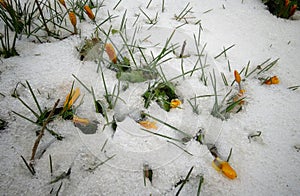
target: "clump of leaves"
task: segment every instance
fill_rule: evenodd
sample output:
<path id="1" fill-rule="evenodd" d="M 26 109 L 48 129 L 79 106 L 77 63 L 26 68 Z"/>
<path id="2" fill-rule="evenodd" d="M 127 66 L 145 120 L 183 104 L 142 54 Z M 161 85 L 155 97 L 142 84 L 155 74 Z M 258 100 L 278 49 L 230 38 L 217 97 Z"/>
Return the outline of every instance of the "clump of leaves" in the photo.
<path id="1" fill-rule="evenodd" d="M 28 5 L 26 2 L 23 6 L 19 0 L 7 0 L 9 1 L 4 0 L 0 0 L 0 17 L 7 26 L 8 26 L 10 30 L 20 34 L 23 30 L 26 23 L 26 18 L 31 18 L 28 16 L 30 16 L 28 12 Z"/>
<path id="2" fill-rule="evenodd" d="M 297 4 L 297 0 L 263 0 L 263 3 L 268 6 L 268 8 L 270 12 L 278 17 L 285 18 L 289 18 L 294 14 L 296 10 L 298 5 Z"/>
<path id="3" fill-rule="evenodd" d="M 17 33 L 15 31 L 14 33 L 13 42 L 14 43 L 10 44 L 10 34 L 7 26 L 5 24 L 4 35 L 1 32 L 0 35 L 0 40 L 2 48 L 0 50 L 0 55 L 4 57 L 4 58 L 8 58 L 10 57 L 19 55 L 17 51 L 16 50 L 15 46 L 17 37 Z"/>
<path id="4" fill-rule="evenodd" d="M 175 92 L 175 87 L 172 83 L 168 82 L 163 82 L 159 83 L 155 83 L 151 86 L 149 86 L 147 90 L 142 96 L 144 99 L 144 107 L 147 108 L 150 106 L 151 101 L 156 101 L 160 107 L 166 111 L 170 111 L 171 107 L 171 104 L 172 100 L 179 98 L 178 97 Z"/>
<path id="5" fill-rule="evenodd" d="M 30 106 L 19 96 L 17 92 L 17 88 L 15 88 L 13 95 L 33 114 L 36 118 L 36 120 L 31 119 L 17 112 L 13 111 L 13 113 L 26 120 L 30 122 L 39 126 L 43 126 L 44 122 L 46 121 L 52 110 L 46 108 L 42 110 L 40 105 L 32 88 L 28 81 L 26 81 L 27 87 L 28 87 L 33 98 L 37 108 L 38 108 L 38 112 L 37 112 Z M 70 92 L 67 96 L 64 105 L 65 106 L 54 108 L 53 114 L 48 121 L 49 122 L 53 121 L 53 120 L 59 116 L 66 120 L 70 120 L 73 119 L 74 113 L 74 109 L 71 107 L 78 97 L 80 93 L 79 89 L 73 90 L 73 86 L 74 84 L 73 82 L 72 87 Z M 62 136 L 47 128 L 46 128 L 50 133 L 60 140 L 63 138 Z"/>
<path id="6" fill-rule="evenodd" d="M 231 89 L 224 97 L 220 104 L 218 98 L 215 73 L 213 70 L 213 76 L 211 73 L 210 76 L 214 93 L 215 100 L 211 114 L 212 115 L 223 120 L 227 119 L 231 116 L 229 116 L 229 112 L 237 113 L 242 110 L 242 106 L 245 102 L 244 100 L 246 97 L 244 95 L 245 90 L 241 88 L 241 77 L 239 73 L 235 70 L 234 72 L 235 78 L 235 82 L 239 83 L 238 84 L 238 93 L 233 94 L 230 98 L 229 95 L 231 95 L 232 91 Z"/>

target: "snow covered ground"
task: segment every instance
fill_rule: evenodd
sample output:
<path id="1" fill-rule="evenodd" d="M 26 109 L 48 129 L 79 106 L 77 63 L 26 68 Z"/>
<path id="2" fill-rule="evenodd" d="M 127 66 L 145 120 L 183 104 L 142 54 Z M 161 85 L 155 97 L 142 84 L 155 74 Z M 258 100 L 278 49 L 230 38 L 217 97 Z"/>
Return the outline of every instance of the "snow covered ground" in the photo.
<path id="1" fill-rule="evenodd" d="M 118 126 L 114 134 L 110 125 L 103 128 L 106 122 L 105 118 L 95 112 L 92 95 L 74 79 L 73 74 L 88 86 L 94 88 L 96 98 L 104 102 L 105 91 L 101 75 L 96 72 L 98 64 L 92 61 L 80 61 L 76 47 L 80 47 L 85 38 L 90 38 L 96 26 L 88 20 L 77 24 L 82 36 L 74 35 L 63 40 L 40 44 L 31 42 L 24 37 L 17 41 L 17 51 L 21 55 L 0 60 L 0 118 L 8 122 L 7 126 L 0 134 L 1 161 L 0 172 L 0 195 L 54 195 L 63 181 L 59 195 L 175 195 L 180 186 L 174 186 L 186 177 L 190 168 L 194 167 L 190 177 L 179 194 L 184 195 L 197 195 L 200 175 L 205 178 L 201 188 L 201 195 L 298 195 L 300 191 L 300 151 L 300 117 L 300 93 L 299 89 L 293 91 L 288 87 L 300 85 L 300 64 L 298 60 L 300 53 L 300 20 L 281 19 L 273 16 L 259 0 L 165 1 L 164 12 L 162 12 L 162 1 L 155 0 L 146 8 L 149 2 L 138 0 L 124 0 L 113 10 L 118 1 L 104 1 L 105 6 L 101 7 L 96 17 L 96 22 L 100 22 L 107 18 L 107 11 L 116 17 L 102 27 L 107 30 L 111 26 L 115 29 L 119 28 L 123 15 L 126 9 L 128 36 L 132 36 L 135 26 L 139 27 L 136 39 L 141 40 L 151 34 L 147 42 L 141 42 L 141 46 L 147 48 L 147 58 L 158 53 L 175 28 L 181 26 L 177 29 L 171 42 L 181 44 L 186 41 L 185 53 L 191 56 L 183 59 L 185 72 L 191 70 L 197 60 L 195 43 L 193 35 L 198 36 L 199 20 L 202 27 L 200 45 L 205 48 L 206 62 L 209 66 L 205 69 L 208 85 L 204 85 L 200 79 L 201 69 L 191 77 L 187 75 L 174 80 L 177 94 L 182 101 L 182 106 L 166 112 L 154 102 L 146 110 L 141 96 L 148 87 L 148 82 L 136 83 L 121 82 L 120 99 L 114 109 L 107 112 L 110 121 L 115 114 Z M 36 133 L 39 127 L 15 115 L 12 110 L 33 119 L 33 115 L 23 106 L 19 100 L 11 96 L 18 82 L 25 84 L 26 80 L 30 83 L 41 106 L 50 109 L 58 98 L 61 106 L 74 80 L 75 86 L 80 88 L 83 104 L 75 111 L 78 116 L 98 121 L 98 128 L 95 134 L 85 134 L 70 121 L 56 119 L 47 126 L 65 137 L 61 142 L 46 132 L 40 144 L 40 149 L 50 144 L 43 155 L 35 161 L 36 174 L 32 176 L 20 156 L 29 161 Z M 199 114 L 194 113 L 188 101 L 191 97 L 212 94 L 213 90 L 210 77 L 214 70 L 217 80 L 219 103 L 229 90 L 237 91 L 237 84 L 230 86 L 234 78 L 233 70 L 241 71 L 250 62 L 249 69 L 252 70 L 269 58 L 273 61 L 279 58 L 275 66 L 261 76 L 254 74 L 246 78 L 242 72 L 242 86 L 245 90 L 245 104 L 239 113 L 230 113 L 230 117 L 223 121 L 210 114 L 214 104 L 214 97 L 198 98 Z M 140 130 L 141 126 L 134 121 L 141 110 L 193 136 L 201 129 L 205 134 L 204 145 L 192 139 L 183 145 L 175 142 L 180 148 L 166 139 Z M 231 148 L 232 153 L 229 163 L 236 170 L 237 178 L 231 181 L 212 167 L 213 157 L 207 147 L 208 143 L 215 144 L 222 158 L 226 160 Z M 168 80 L 182 73 L 181 60 L 171 53 L 170 60 L 160 65 Z M 102 66 L 109 92 L 118 84 L 114 72 Z M 180 134 L 164 124 L 157 122 L 158 129 L 152 131 L 180 139 Z M 19 85 L 18 92 L 24 101 L 35 108 L 33 100 L 28 89 Z M 261 85 L 260 77 L 268 77 L 277 75 L 281 83 L 275 85 Z M 174 20 L 175 13 L 178 16 L 188 3 L 192 12 L 187 15 L 186 22 Z M 147 178 L 144 186 L 143 164 L 148 164 L 153 172 L 152 185 Z M 55 177 L 66 171 L 72 167 L 69 178 L 50 184 Z M 139 8 L 152 18 L 158 13 L 157 22 L 151 29 L 146 17 Z M 118 47 L 122 47 L 122 42 L 117 34 L 110 37 Z M 250 142 L 248 136 L 259 131 L 262 135 Z M 92 170 L 88 170 L 113 156 L 109 161 Z M 226 76 L 229 86 L 225 86 L 220 73 Z M 52 158 L 53 176 L 50 172 L 49 154 Z M 225 49 L 235 45 L 218 58 L 214 58 Z M 229 61 L 231 66 L 231 72 L 228 68 Z"/>

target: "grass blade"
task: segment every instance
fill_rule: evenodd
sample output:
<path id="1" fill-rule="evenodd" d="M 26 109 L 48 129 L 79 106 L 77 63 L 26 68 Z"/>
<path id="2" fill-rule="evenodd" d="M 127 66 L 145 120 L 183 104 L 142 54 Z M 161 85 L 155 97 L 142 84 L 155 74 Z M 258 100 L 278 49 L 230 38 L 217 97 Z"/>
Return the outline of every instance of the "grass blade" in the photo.
<path id="1" fill-rule="evenodd" d="M 90 89 L 78 78 L 73 74 L 72 75 L 84 88 L 90 93 L 92 93 Z"/>
<path id="2" fill-rule="evenodd" d="M 224 48 L 224 49 L 221 53 L 214 57 L 214 59 L 217 59 L 219 57 L 223 54 L 225 54 L 226 57 L 226 51 L 227 51 L 236 45 L 234 44 L 228 47 L 229 48 Z"/>
<path id="3" fill-rule="evenodd" d="M 115 10 L 121 2 L 123 0 L 119 0 L 115 6 L 114 6 L 113 10 Z"/>
<path id="4" fill-rule="evenodd" d="M 32 175 L 35 175 L 35 171 L 33 167 L 29 165 L 23 156 L 21 154 L 21 157 L 26 166 Z"/>
<path id="5" fill-rule="evenodd" d="M 270 69 L 278 62 L 279 58 L 278 58 L 269 64 L 267 66 L 257 73 L 257 74 L 261 74 L 260 73 L 268 71 Z"/>
<path id="6" fill-rule="evenodd" d="M 232 148 L 231 148 L 228 156 L 226 161 L 229 162 L 230 159 L 232 154 Z"/>
<path id="7" fill-rule="evenodd" d="M 181 191 L 183 187 L 186 183 L 187 182 L 192 171 L 194 167 L 191 167 L 191 168 L 188 173 L 183 182 L 178 190 L 176 194 L 176 196 L 178 196 Z"/>
<path id="8" fill-rule="evenodd" d="M 50 171 L 51 177 L 53 174 L 53 169 L 52 162 L 52 158 L 50 154 L 49 155 L 49 159 Z"/>
<path id="9" fill-rule="evenodd" d="M 192 156 L 194 155 L 192 154 L 177 144 L 173 142 L 169 141 L 166 141 L 174 145 L 182 150 L 188 154 Z"/>
<path id="10" fill-rule="evenodd" d="M 181 143 L 184 141 L 174 138 L 161 134 L 149 131 L 149 130 L 141 128 L 141 130 L 142 130 L 155 135 L 168 139 L 178 142 L 182 142 Z"/>
<path id="11" fill-rule="evenodd" d="M 117 154 L 113 155 L 110 157 L 109 157 L 104 161 L 91 168 L 91 167 L 87 170 L 92 171 L 94 170 L 100 166 L 104 164 L 108 161 L 116 156 L 116 155 Z"/>
<path id="12" fill-rule="evenodd" d="M 36 122 L 32 120 L 21 114 L 14 111 L 12 111 L 13 113 L 26 120 L 34 124 L 38 124 Z"/>
<path id="13" fill-rule="evenodd" d="M 197 192 L 197 196 L 200 196 L 201 188 L 202 185 L 204 181 L 204 178 L 201 174 L 199 181 L 198 189 Z"/>
<path id="14" fill-rule="evenodd" d="M 177 131 L 182 134 L 189 138 L 190 140 L 192 137 L 192 136 L 186 133 L 171 125 L 157 118 L 152 116 L 152 115 L 142 112 L 142 115 L 148 116 L 149 117 L 167 126 L 171 128 L 176 131 Z"/>

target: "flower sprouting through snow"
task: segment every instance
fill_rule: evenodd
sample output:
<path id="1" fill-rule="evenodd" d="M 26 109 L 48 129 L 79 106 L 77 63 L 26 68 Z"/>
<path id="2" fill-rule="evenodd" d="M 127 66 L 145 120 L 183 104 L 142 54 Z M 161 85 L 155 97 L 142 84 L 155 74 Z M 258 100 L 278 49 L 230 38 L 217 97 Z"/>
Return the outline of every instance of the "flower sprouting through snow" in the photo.
<path id="1" fill-rule="evenodd" d="M 85 4 L 84 9 L 89 18 L 94 21 L 95 17 L 94 13 L 92 11 L 88 5 L 86 5 Z"/>
<path id="2" fill-rule="evenodd" d="M 114 48 L 112 44 L 111 43 L 107 43 L 106 45 L 105 43 L 105 50 L 107 54 L 108 55 L 110 60 L 115 64 L 117 63 L 117 56 Z"/>
<path id="3" fill-rule="evenodd" d="M 227 161 L 224 161 L 218 157 L 217 157 L 213 160 L 212 164 L 213 168 L 217 170 L 218 172 L 222 172 L 224 175 L 230 179 L 234 179 L 238 176 L 237 175 L 235 171 L 230 165 Z"/>
<path id="4" fill-rule="evenodd" d="M 291 7 L 289 15 L 291 16 L 294 15 L 295 12 L 297 8 L 297 5 L 295 4 Z"/>
<path id="5" fill-rule="evenodd" d="M 71 22 L 71 23 L 75 29 L 77 22 L 77 21 L 75 13 L 72 11 L 70 11 L 69 14 L 69 18 Z"/>
<path id="6" fill-rule="evenodd" d="M 287 7 L 289 5 L 290 1 L 291 0 L 285 0 L 285 7 Z"/>
<path id="7" fill-rule="evenodd" d="M 74 89 L 76 90 L 72 90 L 72 92 L 67 95 L 66 98 L 65 102 L 64 103 L 64 108 L 67 110 L 69 110 L 71 107 L 75 102 L 78 98 L 80 94 L 80 89 L 78 88 Z"/>
<path id="8" fill-rule="evenodd" d="M 180 106 L 181 105 L 181 101 L 178 99 L 172 99 L 170 103 L 170 107 L 172 108 L 176 108 Z"/>
<path id="9" fill-rule="evenodd" d="M 241 77 L 237 70 L 234 70 L 235 81 L 239 84 L 241 81 Z"/>
<path id="10" fill-rule="evenodd" d="M 237 70 L 234 70 L 234 73 L 235 81 L 238 83 L 239 87 L 240 92 L 242 90 L 241 85 L 241 77 Z"/>
<path id="11" fill-rule="evenodd" d="M 235 102 L 239 102 L 239 105 L 242 105 L 246 102 L 242 99 L 246 97 L 244 95 L 245 91 L 246 90 L 242 89 L 238 91 L 240 92 L 238 93 L 233 97 L 233 101 Z"/>
<path id="12" fill-rule="evenodd" d="M 277 76 L 272 76 L 274 77 L 267 78 L 263 83 L 263 84 L 270 85 L 275 84 L 279 84 L 280 81 Z"/>
<path id="13" fill-rule="evenodd" d="M 59 0 L 60 3 L 66 8 L 65 0 Z"/>
<path id="14" fill-rule="evenodd" d="M 239 72 L 235 70 L 234 73 L 235 81 L 238 83 L 239 91 L 233 98 L 234 103 L 235 102 L 239 102 L 239 106 L 240 105 L 244 104 L 244 100 L 243 99 L 245 96 L 244 97 L 245 89 L 242 89 L 241 82 L 241 77 L 239 73 L 237 73 Z"/>

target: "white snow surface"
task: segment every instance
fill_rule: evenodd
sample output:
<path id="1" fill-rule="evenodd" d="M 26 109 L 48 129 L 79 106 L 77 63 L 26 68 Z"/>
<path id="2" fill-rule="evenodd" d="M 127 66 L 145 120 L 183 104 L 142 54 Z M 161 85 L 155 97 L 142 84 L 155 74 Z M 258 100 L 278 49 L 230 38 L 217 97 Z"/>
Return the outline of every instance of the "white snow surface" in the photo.
<path id="1" fill-rule="evenodd" d="M 129 38 L 134 29 L 133 24 L 141 8 L 152 18 L 158 12 L 158 23 L 150 29 L 145 16 L 141 14 L 136 25 L 140 28 L 136 39 L 141 39 L 151 35 L 147 43 L 141 46 L 151 48 L 154 54 L 159 52 L 174 29 L 184 23 L 174 19 L 189 2 L 193 12 L 188 14 L 188 23 L 176 30 L 172 43 L 182 44 L 185 39 L 187 43 L 186 52 L 192 56 L 184 59 L 184 69 L 187 71 L 192 69 L 196 60 L 193 34 L 198 35 L 199 25 L 193 24 L 199 20 L 203 29 L 201 33 L 201 46 L 207 45 L 204 51 L 209 67 L 205 68 L 208 79 L 208 87 L 199 79 L 202 71 L 198 70 L 193 76 L 180 77 L 176 81 L 176 92 L 183 101 L 181 107 L 166 112 L 153 102 L 148 109 L 144 109 L 141 96 L 148 86 L 148 82 L 140 83 L 129 83 L 127 90 L 120 93 L 120 97 L 114 110 L 109 110 L 108 115 L 111 121 L 113 114 L 117 119 L 118 128 L 114 134 L 110 126 L 103 128 L 106 121 L 100 114 L 96 114 L 92 101 L 92 96 L 75 79 L 75 86 L 80 88 L 83 103 L 76 112 L 79 116 L 99 121 L 97 133 L 88 135 L 84 134 L 70 121 L 57 119 L 47 126 L 65 136 L 62 141 L 53 140 L 53 136 L 46 132 L 41 141 L 39 149 L 51 142 L 45 153 L 35 162 L 36 175 L 32 176 L 21 159 L 21 155 L 29 161 L 36 134 L 37 126 L 15 115 L 12 110 L 34 119 L 34 117 L 18 100 L 11 95 L 18 82 L 24 83 L 28 81 L 36 94 L 41 107 L 51 108 L 57 99 L 61 99 L 60 107 L 69 91 L 75 75 L 89 87 L 93 86 L 97 99 L 104 101 L 104 90 L 101 75 L 96 72 L 98 64 L 92 61 L 80 61 L 77 49 L 85 38 L 89 38 L 95 29 L 95 24 L 87 20 L 77 24 L 82 36 L 74 35 L 60 41 L 54 40 L 49 43 L 33 43 L 23 37 L 16 45 L 19 56 L 0 60 L 0 93 L 4 95 L 0 97 L 0 117 L 8 122 L 7 128 L 0 132 L 1 163 L 0 170 L 0 195 L 50 195 L 51 188 L 54 195 L 61 182 L 50 184 L 49 182 L 72 166 L 70 177 L 64 180 L 59 195 L 175 195 L 179 188 L 176 183 L 185 178 L 190 168 L 194 167 L 189 179 L 181 191 L 179 195 L 197 195 L 199 176 L 203 174 L 204 180 L 201 189 L 201 195 L 300 195 L 300 153 L 294 146 L 300 146 L 300 103 L 300 89 L 293 91 L 287 87 L 300 85 L 300 38 L 300 20 L 290 20 L 278 18 L 270 13 L 260 0 L 253 0 L 165 1 L 165 11 L 161 11 L 161 1 L 153 0 L 147 10 L 148 1 L 136 0 L 122 0 L 118 7 L 113 10 L 118 0 L 104 2 L 105 6 L 99 9 L 95 22 L 102 22 L 107 16 L 107 11 L 118 17 L 104 25 L 103 29 L 113 28 L 118 29 L 123 15 L 126 11 Z M 230 84 L 234 79 L 233 70 L 242 70 L 250 60 L 251 70 L 269 58 L 273 60 L 279 58 L 278 63 L 263 76 L 277 75 L 281 82 L 277 85 L 262 85 L 255 74 L 245 79 L 241 84 L 246 91 L 246 103 L 238 114 L 231 113 L 229 119 L 223 121 L 210 115 L 214 102 L 214 97 L 197 98 L 200 114 L 194 114 L 187 100 L 195 96 L 213 94 L 209 74 L 214 70 L 217 77 L 217 87 L 220 101 L 230 89 L 237 90 L 236 82 L 232 87 L 227 87 L 223 84 L 221 73 L 225 74 Z M 164 138 L 142 131 L 135 120 L 140 109 L 194 136 L 201 128 L 205 134 L 205 142 L 215 144 L 224 160 L 232 147 L 232 155 L 229 162 L 239 176 L 234 181 L 227 178 L 212 167 L 213 157 L 206 146 L 192 139 L 184 145 L 176 143 L 194 156 L 188 154 Z M 171 60 L 161 66 L 167 78 L 172 78 L 181 74 L 180 60 L 170 53 Z M 118 83 L 114 72 L 102 66 L 109 92 Z M 156 132 L 180 139 L 181 134 L 158 122 Z M 34 102 L 28 89 L 19 85 L 18 92 L 24 101 L 35 108 Z M 152 185 L 147 179 L 144 187 L 143 172 L 143 164 L 148 164 L 153 171 Z M 260 130 L 262 134 L 258 140 L 249 142 L 248 135 Z M 114 155 L 115 156 L 91 172 L 87 170 Z M 214 57 L 233 44 L 235 45 L 223 55 L 216 59 Z M 118 46 L 122 46 L 122 42 L 114 34 L 111 38 Z M 49 154 L 53 163 L 53 177 L 50 173 Z M 228 69 L 228 60 L 231 66 L 231 73 Z M 161 44 L 152 48 L 157 43 Z M 105 147 L 101 149 L 107 140 Z"/>

